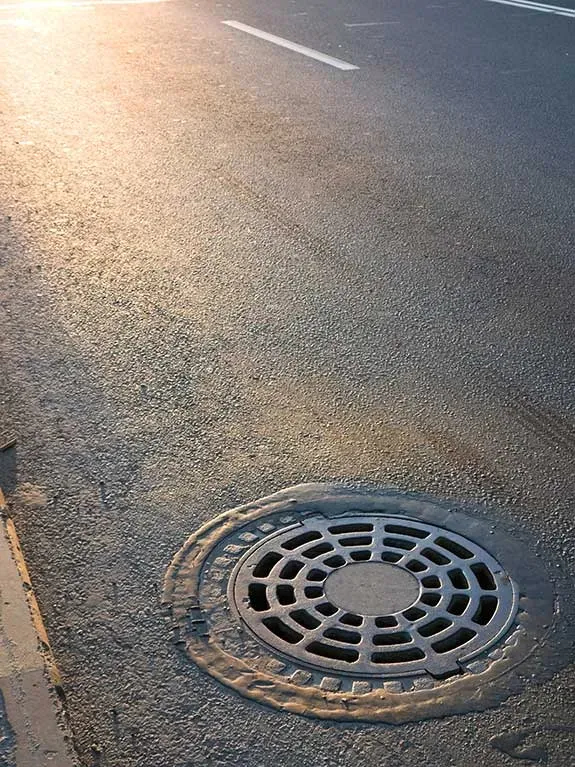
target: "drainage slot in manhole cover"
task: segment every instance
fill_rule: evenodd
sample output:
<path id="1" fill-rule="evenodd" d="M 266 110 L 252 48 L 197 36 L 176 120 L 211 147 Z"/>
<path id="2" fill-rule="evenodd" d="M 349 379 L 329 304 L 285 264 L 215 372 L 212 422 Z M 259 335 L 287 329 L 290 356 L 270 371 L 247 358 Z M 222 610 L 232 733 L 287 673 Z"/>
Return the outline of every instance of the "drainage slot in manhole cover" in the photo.
<path id="1" fill-rule="evenodd" d="M 510 554 L 509 541 L 501 541 L 491 525 L 417 497 L 311 485 L 295 488 L 222 515 L 193 536 L 175 559 L 167 575 L 164 599 L 170 608 L 179 642 L 199 665 L 243 694 L 290 710 L 327 717 L 401 721 L 470 708 L 480 709 L 507 694 L 500 678 L 530 652 L 545 620 L 552 619 L 552 605 L 542 576 L 536 613 L 523 628 L 519 593 L 521 571 L 529 557 L 518 564 Z"/>

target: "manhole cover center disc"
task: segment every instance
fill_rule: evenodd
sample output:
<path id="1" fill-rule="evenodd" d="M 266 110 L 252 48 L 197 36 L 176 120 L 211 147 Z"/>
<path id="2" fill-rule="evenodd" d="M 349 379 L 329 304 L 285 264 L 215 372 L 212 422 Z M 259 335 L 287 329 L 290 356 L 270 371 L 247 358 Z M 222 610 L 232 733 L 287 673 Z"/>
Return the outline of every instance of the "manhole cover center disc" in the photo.
<path id="1" fill-rule="evenodd" d="M 382 563 L 360 563 L 349 565 L 331 573 L 325 583 L 325 591 L 327 599 L 336 606 L 346 611 L 355 612 L 368 616 L 387 615 L 405 610 L 417 601 L 420 594 L 420 586 L 418 580 L 409 572 L 393 565 Z"/>

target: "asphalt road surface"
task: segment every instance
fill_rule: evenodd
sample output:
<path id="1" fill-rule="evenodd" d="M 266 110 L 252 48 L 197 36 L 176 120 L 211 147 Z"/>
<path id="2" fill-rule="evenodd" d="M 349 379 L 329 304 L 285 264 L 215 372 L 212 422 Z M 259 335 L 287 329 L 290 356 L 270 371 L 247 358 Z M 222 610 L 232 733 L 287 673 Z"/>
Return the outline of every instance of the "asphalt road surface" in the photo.
<path id="1" fill-rule="evenodd" d="M 396 767 L 571 765 L 575 760 L 573 658 L 554 677 L 529 680 L 523 693 L 486 712 L 401 726 L 337 724 L 285 714 L 243 699 L 200 671 L 174 648 L 157 599 L 172 554 L 200 523 L 231 507 L 301 481 L 362 480 L 478 504 L 537 546 L 560 595 L 568 593 L 574 576 L 575 432 L 575 1 L 563 0 L 555 7 L 474 0 L 268 0 L 138 2 L 131 0 L 2 2 L 0 12 L 0 249 L 1 436 L 18 438 L 17 448 L 2 453 L 2 476 L 66 687 L 71 723 L 83 764 L 105 767 L 293 767 L 386 765 Z M 560 600 L 562 625 L 573 626 L 574 605 Z"/>

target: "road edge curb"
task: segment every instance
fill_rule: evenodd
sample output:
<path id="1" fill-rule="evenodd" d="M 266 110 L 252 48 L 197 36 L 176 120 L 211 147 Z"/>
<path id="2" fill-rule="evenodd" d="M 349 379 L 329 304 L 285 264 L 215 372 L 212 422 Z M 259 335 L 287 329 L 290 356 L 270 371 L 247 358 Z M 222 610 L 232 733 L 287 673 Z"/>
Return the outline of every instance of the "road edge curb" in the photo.
<path id="1" fill-rule="evenodd" d="M 64 701 L 65 696 L 61 678 L 51 647 L 33 587 L 14 523 L 9 513 L 8 506 L 3 492 L 0 487 L 0 514 L 16 566 L 25 590 L 26 598 L 31 615 L 33 625 L 37 635 L 39 644 L 49 678 L 59 698 Z"/>
<path id="2" fill-rule="evenodd" d="M 19 579 L 23 590 L 25 603 L 28 609 L 31 628 L 36 636 L 39 661 L 43 666 L 47 690 L 51 688 L 54 714 L 59 723 L 58 727 L 66 745 L 67 756 L 70 761 L 66 761 L 66 765 L 79 764 L 78 757 L 74 745 L 74 741 L 65 707 L 65 693 L 61 677 L 48 636 L 19 539 L 4 493 L 0 487 L 0 523 Z"/>

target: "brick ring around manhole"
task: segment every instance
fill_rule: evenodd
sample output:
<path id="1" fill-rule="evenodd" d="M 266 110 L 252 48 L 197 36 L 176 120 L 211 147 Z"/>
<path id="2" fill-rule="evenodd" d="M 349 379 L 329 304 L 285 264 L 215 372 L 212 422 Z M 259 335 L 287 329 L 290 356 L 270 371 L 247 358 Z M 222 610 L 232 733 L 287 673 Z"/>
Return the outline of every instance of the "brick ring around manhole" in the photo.
<path id="1" fill-rule="evenodd" d="M 302 485 L 222 514 L 192 535 L 170 566 L 165 581 L 164 596 L 178 643 L 190 658 L 209 673 L 246 696 L 294 712 L 328 718 L 398 722 L 485 708 L 508 696 L 517 685 L 508 676 L 541 645 L 554 621 L 552 591 L 537 560 L 511 539 L 497 532 L 490 521 L 452 510 L 445 504 L 418 496 L 329 485 Z"/>

